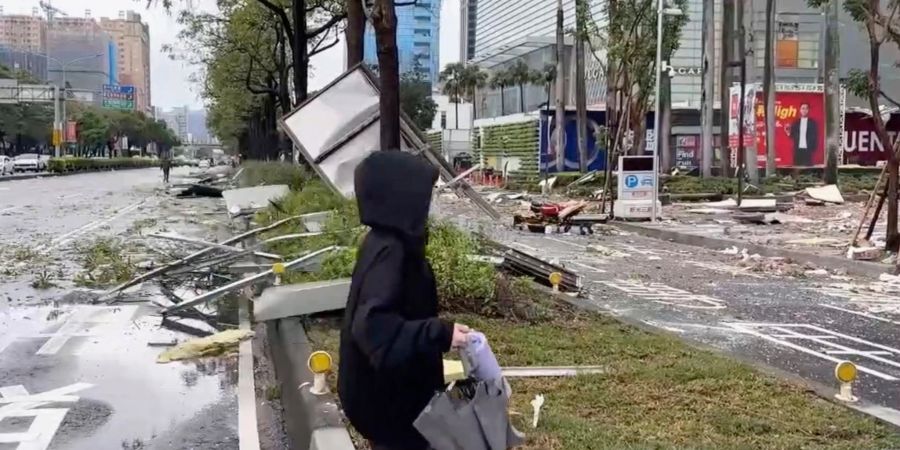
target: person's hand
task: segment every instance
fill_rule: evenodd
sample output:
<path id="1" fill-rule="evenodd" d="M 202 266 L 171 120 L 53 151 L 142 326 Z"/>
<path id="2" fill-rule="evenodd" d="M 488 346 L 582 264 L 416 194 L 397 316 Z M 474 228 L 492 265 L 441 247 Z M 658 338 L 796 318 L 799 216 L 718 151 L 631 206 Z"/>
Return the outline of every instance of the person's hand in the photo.
<path id="1" fill-rule="evenodd" d="M 460 349 L 466 347 L 467 343 L 467 336 L 470 331 L 469 327 L 463 324 L 455 323 L 453 327 L 453 332 L 451 344 L 451 349 Z"/>

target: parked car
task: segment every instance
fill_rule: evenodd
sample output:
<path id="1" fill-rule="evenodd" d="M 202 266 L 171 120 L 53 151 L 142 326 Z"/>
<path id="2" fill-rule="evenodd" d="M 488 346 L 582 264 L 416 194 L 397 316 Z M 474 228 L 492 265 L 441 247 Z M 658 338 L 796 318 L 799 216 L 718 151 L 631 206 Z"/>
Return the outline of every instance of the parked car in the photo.
<path id="1" fill-rule="evenodd" d="M 13 160 L 9 157 L 4 155 L 0 155 L 0 176 L 14 173 L 15 169 L 14 170 Z"/>
<path id="2" fill-rule="evenodd" d="M 198 167 L 201 169 L 208 169 L 210 168 L 210 164 L 209 160 L 205 159 L 203 159 L 199 161 L 199 163 Z"/>
<path id="3" fill-rule="evenodd" d="M 21 154 L 15 157 L 13 163 L 15 172 L 40 171 L 44 163 L 40 160 L 40 155 L 33 153 L 24 153 L 26 154 Z"/>

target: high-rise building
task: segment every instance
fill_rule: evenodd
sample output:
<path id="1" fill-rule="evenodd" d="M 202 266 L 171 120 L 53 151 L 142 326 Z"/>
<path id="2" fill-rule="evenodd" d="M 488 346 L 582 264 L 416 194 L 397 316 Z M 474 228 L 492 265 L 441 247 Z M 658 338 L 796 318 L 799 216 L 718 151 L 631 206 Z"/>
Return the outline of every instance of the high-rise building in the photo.
<path id="1" fill-rule="evenodd" d="M 30 16 L 24 15 L 6 15 L 0 14 L 0 46 L 19 51 L 45 54 L 47 47 L 47 23 L 42 17 L 35 15 Z"/>
<path id="2" fill-rule="evenodd" d="M 191 135 L 189 126 L 190 124 L 190 111 L 187 105 L 182 107 L 174 107 L 169 111 L 162 114 L 162 120 L 166 122 L 168 128 L 171 129 L 183 144 L 187 144 L 192 143 Z"/>
<path id="3" fill-rule="evenodd" d="M 440 70 L 439 59 L 439 32 L 441 0 L 419 0 L 413 5 L 396 7 L 397 23 L 397 38 L 400 72 L 405 73 L 419 70 L 427 81 L 433 84 L 437 82 Z M 365 62 L 369 64 L 377 64 L 376 44 L 373 30 L 371 25 L 367 24 L 365 36 Z"/>
<path id="4" fill-rule="evenodd" d="M 477 27 L 477 14 L 478 0 L 460 0 L 460 60 L 464 62 L 473 58 L 475 54 L 475 34 Z"/>
<path id="5" fill-rule="evenodd" d="M 49 82 L 62 85 L 64 80 L 66 85 L 74 89 L 88 90 L 100 94 L 103 84 L 109 84 L 110 76 L 115 71 L 111 61 L 111 38 L 92 17 L 56 17 L 49 26 L 47 47 Z M 99 100 L 100 96 L 95 97 Z"/>
<path id="6" fill-rule="evenodd" d="M 147 113 L 151 113 L 150 39 L 149 26 L 142 21 L 141 15 L 131 11 L 120 11 L 118 19 L 101 18 L 100 25 L 113 39 L 115 46 L 114 58 L 118 83 L 122 85 L 130 85 L 135 87 L 135 109 Z"/>

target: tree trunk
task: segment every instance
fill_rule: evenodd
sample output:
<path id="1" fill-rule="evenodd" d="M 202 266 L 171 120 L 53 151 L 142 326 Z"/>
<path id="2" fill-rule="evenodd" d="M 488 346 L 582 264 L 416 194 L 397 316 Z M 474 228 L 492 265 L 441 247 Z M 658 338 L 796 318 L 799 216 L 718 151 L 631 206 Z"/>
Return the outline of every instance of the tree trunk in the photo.
<path id="1" fill-rule="evenodd" d="M 880 55 L 880 48 L 881 44 L 877 39 L 876 25 L 870 21 L 866 25 L 869 39 L 870 59 L 869 85 L 870 89 L 868 93 L 869 106 L 873 112 L 873 120 L 877 136 L 882 143 L 891 143 L 885 124 L 879 113 L 880 81 L 879 77 Z M 900 234 L 898 234 L 898 166 L 897 145 L 900 144 L 900 139 L 898 142 L 887 146 L 891 147 L 888 156 L 888 178 L 886 250 L 896 252 L 900 249 Z M 878 11 L 880 0 L 868 0 L 868 5 L 871 10 Z"/>
<path id="2" fill-rule="evenodd" d="M 713 158 L 713 136 L 714 92 L 715 60 L 715 21 L 714 0 L 705 0 L 703 4 L 702 19 L 702 82 L 701 105 L 701 173 L 703 177 L 710 177 Z"/>
<path id="3" fill-rule="evenodd" d="M 366 19 L 360 0 L 347 0 L 346 5 L 347 19 L 345 33 L 345 37 L 347 48 L 347 68 L 350 68 L 364 60 L 364 38 Z"/>
<path id="4" fill-rule="evenodd" d="M 585 77 L 585 45 L 584 41 L 586 13 L 586 0 L 576 0 L 576 13 L 575 17 L 576 23 L 575 50 L 576 65 L 575 82 L 576 121 L 577 135 L 577 140 L 579 163 L 579 169 L 581 173 L 586 173 L 588 169 L 587 132 L 586 94 Z"/>
<path id="5" fill-rule="evenodd" d="M 455 125 L 454 129 L 460 129 L 458 128 L 459 122 L 459 105 L 460 99 L 458 89 L 457 90 L 456 98 L 454 102 L 455 112 L 455 118 L 454 116 Z"/>
<path id="6" fill-rule="evenodd" d="M 524 85 L 520 84 L 518 85 L 519 91 L 519 95 L 520 111 L 521 113 L 525 113 L 524 89 Z"/>
<path id="7" fill-rule="evenodd" d="M 670 172 L 673 165 L 673 161 L 670 142 L 671 130 L 672 109 L 671 102 L 671 77 L 661 72 L 658 76 L 661 77 L 660 128 L 656 137 L 659 141 L 661 168 L 661 173 L 666 173 Z"/>
<path id="8" fill-rule="evenodd" d="M 560 172 L 565 171 L 565 79 L 565 69 L 564 65 L 565 55 L 564 28 L 564 17 L 562 0 L 557 0 L 556 23 L 556 51 L 555 55 L 556 61 L 556 99 L 555 103 L 556 109 L 555 114 L 556 136 L 555 140 L 556 148 L 557 170 Z"/>
<path id="9" fill-rule="evenodd" d="M 841 144 L 840 127 L 841 114 L 840 101 L 839 57 L 840 47 L 838 28 L 839 4 L 838 0 L 831 0 L 826 5 L 825 21 L 826 23 L 824 64 L 825 80 L 824 92 L 826 145 L 824 178 L 824 182 L 828 184 L 836 184 L 838 180 L 838 156 Z M 891 146 L 888 142 L 885 146 Z"/>
<path id="10" fill-rule="evenodd" d="M 733 172 L 731 168 L 731 155 L 728 126 L 729 122 L 730 97 L 729 88 L 733 80 L 733 71 L 730 65 L 733 59 L 734 47 L 734 16 L 735 0 L 723 0 L 723 16 L 720 68 L 720 158 L 721 176 L 731 177 Z"/>
<path id="11" fill-rule="evenodd" d="M 756 67 L 755 56 L 754 54 L 755 48 L 747 48 L 747 42 L 754 42 L 753 36 L 754 30 L 753 24 L 754 18 L 754 6 L 751 2 L 741 1 L 739 4 L 739 15 L 741 18 L 738 26 L 742 26 L 739 44 L 740 47 L 739 56 L 745 63 L 745 77 L 748 82 L 755 79 L 754 75 Z M 753 138 L 753 143 L 745 152 L 746 163 L 745 168 L 748 178 L 754 183 L 759 183 L 759 164 L 758 157 L 757 140 Z M 755 108 L 750 108 L 751 117 L 746 119 L 754 124 L 750 129 L 755 135 L 756 127 Z M 756 96 L 744 100 L 749 104 L 755 106 Z"/>
<path id="12" fill-rule="evenodd" d="M 308 81 L 309 67 L 307 42 L 306 5 L 306 0 L 292 0 L 292 11 L 293 33 L 294 37 L 292 45 L 292 56 L 294 80 L 294 90 L 295 94 L 294 103 L 295 106 L 305 101 L 308 95 Z"/>
<path id="13" fill-rule="evenodd" d="M 396 40 L 397 24 L 397 19 L 393 0 L 376 0 L 374 6 L 372 14 L 373 27 L 375 31 L 381 90 L 380 99 L 380 141 L 382 150 L 399 150 L 401 141 L 400 130 L 399 71 L 398 49 Z"/>
<path id="14" fill-rule="evenodd" d="M 500 86 L 500 90 L 501 108 L 501 116 L 505 116 L 505 93 L 504 95 L 505 86 Z"/>
<path id="15" fill-rule="evenodd" d="M 776 159 L 775 136 L 776 131 L 775 102 L 775 98 L 776 94 L 775 90 L 774 43 L 774 25 L 776 13 L 775 0 L 766 0 L 766 21 L 765 52 L 764 59 L 765 63 L 763 87 L 765 98 L 765 123 L 766 145 L 766 177 L 772 177 L 776 175 Z"/>

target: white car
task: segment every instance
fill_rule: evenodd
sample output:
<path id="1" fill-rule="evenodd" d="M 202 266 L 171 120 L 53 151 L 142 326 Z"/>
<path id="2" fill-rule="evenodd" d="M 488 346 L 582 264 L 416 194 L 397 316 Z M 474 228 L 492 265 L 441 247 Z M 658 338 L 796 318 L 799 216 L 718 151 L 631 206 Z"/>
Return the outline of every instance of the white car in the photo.
<path id="1" fill-rule="evenodd" d="M 198 167 L 201 169 L 208 169 L 210 168 L 210 164 L 209 160 L 205 159 L 201 160 L 200 159 Z"/>
<path id="2" fill-rule="evenodd" d="M 13 174 L 15 170 L 14 167 L 13 160 L 9 157 L 4 155 L 0 155 L 0 176 L 9 174 Z"/>
<path id="3" fill-rule="evenodd" d="M 34 171 L 39 172 L 44 164 L 39 155 L 34 153 L 26 153 L 18 155 L 14 158 L 13 163 L 15 171 L 18 172 Z"/>

